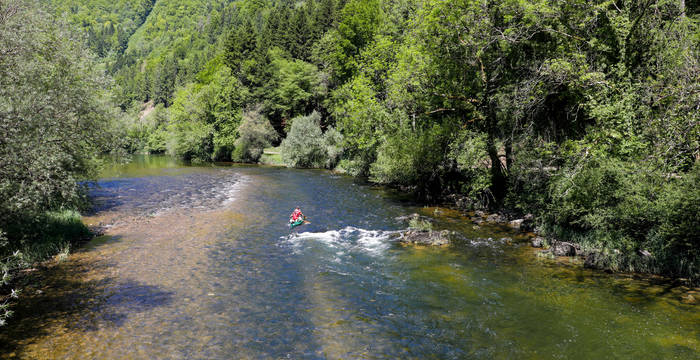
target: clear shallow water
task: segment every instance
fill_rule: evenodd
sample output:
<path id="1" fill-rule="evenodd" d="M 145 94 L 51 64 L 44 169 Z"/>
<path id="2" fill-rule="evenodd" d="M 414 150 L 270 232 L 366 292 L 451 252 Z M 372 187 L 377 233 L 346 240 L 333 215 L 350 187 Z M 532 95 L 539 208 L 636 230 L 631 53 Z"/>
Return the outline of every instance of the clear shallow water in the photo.
<path id="1" fill-rule="evenodd" d="M 521 243 L 524 237 L 494 226 L 475 229 L 464 215 L 445 209 L 415 207 L 401 202 L 382 189 L 356 184 L 352 179 L 322 171 L 243 166 L 187 167 L 162 157 L 151 157 L 111 170 L 92 193 L 98 202 L 95 213 L 85 218 L 85 222 L 111 225 L 106 235 L 37 279 L 36 286 L 25 292 L 27 301 L 19 305 L 15 323 L 0 333 L 0 348 L 4 357 L 47 358 L 397 358 L 550 359 L 633 358 L 686 359 L 700 358 L 700 316 L 697 306 L 683 302 L 696 291 L 661 281 L 587 271 L 570 259 L 551 260 L 535 257 L 532 249 Z M 435 228 L 459 231 L 465 240 L 448 248 L 404 247 L 393 242 L 391 234 L 406 227 L 396 217 L 416 212 L 435 218 Z M 312 221 L 291 234 L 285 223 L 289 213 L 298 204 Z M 511 237 L 512 241 L 476 239 Z"/>

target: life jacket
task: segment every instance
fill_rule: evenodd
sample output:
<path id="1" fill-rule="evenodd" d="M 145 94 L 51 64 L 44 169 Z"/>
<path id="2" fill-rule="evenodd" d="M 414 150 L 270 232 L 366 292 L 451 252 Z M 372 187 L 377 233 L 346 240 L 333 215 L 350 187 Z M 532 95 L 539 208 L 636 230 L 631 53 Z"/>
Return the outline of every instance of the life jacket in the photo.
<path id="1" fill-rule="evenodd" d="M 302 212 L 299 210 L 295 210 L 292 214 L 292 220 L 296 221 L 298 219 L 302 216 Z"/>

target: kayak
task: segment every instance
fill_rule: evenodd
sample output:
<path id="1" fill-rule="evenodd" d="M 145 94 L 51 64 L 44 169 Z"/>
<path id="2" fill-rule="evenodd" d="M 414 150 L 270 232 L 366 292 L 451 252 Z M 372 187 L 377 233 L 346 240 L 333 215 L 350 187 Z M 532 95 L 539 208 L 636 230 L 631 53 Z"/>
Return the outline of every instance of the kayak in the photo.
<path id="1" fill-rule="evenodd" d="M 302 218 L 300 218 L 293 222 L 290 222 L 289 225 L 290 229 L 292 229 L 303 224 L 306 224 L 311 223 Z"/>

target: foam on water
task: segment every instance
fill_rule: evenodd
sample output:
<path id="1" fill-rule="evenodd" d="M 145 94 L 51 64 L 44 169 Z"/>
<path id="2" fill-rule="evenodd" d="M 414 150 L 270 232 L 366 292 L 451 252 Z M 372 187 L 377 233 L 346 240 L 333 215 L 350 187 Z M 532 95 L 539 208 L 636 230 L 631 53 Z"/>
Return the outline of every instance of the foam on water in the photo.
<path id="1" fill-rule="evenodd" d="M 336 255 L 343 256 L 349 251 L 360 251 L 374 255 L 379 255 L 389 248 L 392 236 L 401 231 L 369 230 L 349 226 L 339 230 L 332 230 L 324 232 L 303 232 L 283 237 L 298 250 L 313 243 L 321 243 L 330 248 L 337 249 Z"/>
<path id="2" fill-rule="evenodd" d="M 235 200 L 243 187 L 250 182 L 249 178 L 241 175 L 232 170 L 223 170 L 218 172 L 169 176 L 156 176 L 141 178 L 122 178 L 101 180 L 96 187 L 91 190 L 91 195 L 97 204 L 95 211 L 113 210 L 130 212 L 137 215 L 157 216 L 175 209 L 212 209 L 228 206 Z"/>

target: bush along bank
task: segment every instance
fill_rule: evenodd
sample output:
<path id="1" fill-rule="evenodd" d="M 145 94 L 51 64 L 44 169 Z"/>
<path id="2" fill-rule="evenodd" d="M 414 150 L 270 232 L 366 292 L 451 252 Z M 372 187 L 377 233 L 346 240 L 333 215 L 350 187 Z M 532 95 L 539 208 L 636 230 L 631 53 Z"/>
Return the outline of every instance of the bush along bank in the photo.
<path id="1" fill-rule="evenodd" d="M 616 179 L 614 188 L 591 183 L 591 178 L 584 182 L 592 187 L 609 189 L 610 193 L 596 191 L 580 194 L 586 187 L 570 188 L 568 196 L 596 205 L 587 206 L 573 206 L 567 201 L 548 207 L 549 211 L 534 215 L 517 216 L 518 212 L 501 209 L 500 213 L 490 214 L 477 210 L 471 220 L 477 225 L 486 222 L 500 223 L 525 232 L 532 232 L 531 245 L 537 248 L 546 248 L 540 253 L 555 256 L 575 256 L 584 259 L 584 267 L 613 272 L 632 272 L 654 274 L 680 279 L 696 287 L 700 282 L 700 228 L 700 202 L 698 165 L 683 177 L 673 177 L 662 182 L 653 189 L 654 196 L 632 196 L 638 187 L 648 187 L 648 182 L 641 183 L 632 179 Z M 463 196 L 452 195 L 446 198 L 450 204 L 463 210 L 473 210 L 473 202 Z M 580 212 L 576 216 L 562 217 L 575 210 Z M 614 177 L 609 177 L 607 181 L 613 181 Z"/>
<path id="2" fill-rule="evenodd" d="M 21 275 L 22 271 L 38 267 L 42 264 L 53 259 L 61 261 L 67 258 L 71 250 L 80 246 L 100 234 L 101 230 L 88 228 L 82 221 L 79 212 L 71 210 L 51 211 L 6 228 L 7 233 L 0 233 L 0 327 L 12 315 L 11 304 L 17 301 L 21 301 L 21 289 L 25 284 Z"/>

